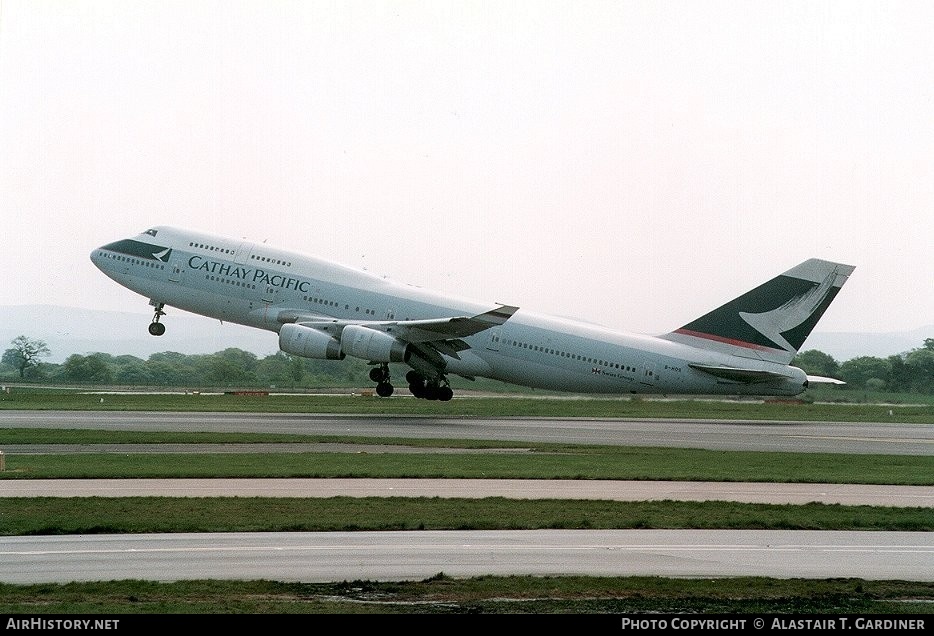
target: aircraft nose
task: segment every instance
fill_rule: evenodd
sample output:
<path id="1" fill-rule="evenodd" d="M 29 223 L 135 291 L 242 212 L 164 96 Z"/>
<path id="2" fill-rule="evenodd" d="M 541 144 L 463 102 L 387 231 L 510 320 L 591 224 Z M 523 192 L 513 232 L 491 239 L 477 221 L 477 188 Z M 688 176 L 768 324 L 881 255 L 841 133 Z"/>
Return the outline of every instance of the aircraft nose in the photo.
<path id="1" fill-rule="evenodd" d="M 90 253 L 90 259 L 94 265 L 101 269 L 101 259 L 102 261 L 101 250 L 103 248 L 97 248 Z"/>

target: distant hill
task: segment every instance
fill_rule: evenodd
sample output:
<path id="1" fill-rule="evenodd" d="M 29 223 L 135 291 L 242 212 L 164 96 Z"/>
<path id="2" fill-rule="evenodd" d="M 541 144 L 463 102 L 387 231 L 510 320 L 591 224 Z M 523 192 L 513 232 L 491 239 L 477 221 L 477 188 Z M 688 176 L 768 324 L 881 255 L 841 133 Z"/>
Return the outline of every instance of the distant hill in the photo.
<path id="1" fill-rule="evenodd" d="M 52 353 L 42 361 L 61 364 L 69 355 L 99 352 L 115 355 L 131 355 L 146 359 L 154 353 L 171 351 L 188 354 L 209 354 L 233 347 L 252 352 L 261 358 L 278 352 L 278 340 L 274 333 L 210 319 L 169 308 L 169 313 L 163 320 L 168 327 L 164 336 L 154 338 L 146 331 L 152 315 L 147 314 L 90 310 L 44 305 L 23 305 L 19 306 L 0 306 L 0 352 L 7 349 L 11 340 L 20 335 L 46 341 Z M 905 332 L 879 333 L 853 333 L 813 332 L 804 345 L 804 350 L 818 349 L 841 363 L 859 356 L 887 357 L 922 347 L 925 338 L 934 338 L 934 325 Z"/>

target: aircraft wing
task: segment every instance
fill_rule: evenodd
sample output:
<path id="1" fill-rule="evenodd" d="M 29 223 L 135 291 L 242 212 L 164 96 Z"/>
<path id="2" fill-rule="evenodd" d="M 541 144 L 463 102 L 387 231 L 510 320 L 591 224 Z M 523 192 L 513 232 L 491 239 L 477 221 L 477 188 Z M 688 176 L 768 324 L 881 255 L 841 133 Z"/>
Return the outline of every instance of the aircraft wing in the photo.
<path id="1" fill-rule="evenodd" d="M 512 306 L 501 306 L 487 312 L 469 317 L 465 316 L 437 319 L 399 321 L 392 323 L 382 323 L 390 325 L 387 331 L 395 334 L 398 338 L 413 343 L 431 343 L 466 337 L 505 323 L 519 308 Z"/>
<path id="2" fill-rule="evenodd" d="M 473 316 L 458 316 L 434 319 L 391 321 L 363 321 L 335 319 L 324 316 L 292 310 L 285 310 L 279 313 L 277 320 L 283 324 L 292 322 L 329 333 L 337 337 L 346 325 L 360 325 L 390 334 L 403 341 L 417 345 L 424 344 L 433 346 L 443 353 L 453 355 L 469 346 L 459 339 L 473 335 L 490 328 L 504 324 L 519 308 L 514 306 L 503 305 L 492 310 Z"/>
<path id="3" fill-rule="evenodd" d="M 785 379 L 789 379 L 787 375 L 775 372 L 760 369 L 740 368 L 736 367 L 705 365 L 698 364 L 689 364 L 690 367 L 710 374 L 717 377 L 724 379 L 747 383 L 767 382 L 772 380 Z"/>

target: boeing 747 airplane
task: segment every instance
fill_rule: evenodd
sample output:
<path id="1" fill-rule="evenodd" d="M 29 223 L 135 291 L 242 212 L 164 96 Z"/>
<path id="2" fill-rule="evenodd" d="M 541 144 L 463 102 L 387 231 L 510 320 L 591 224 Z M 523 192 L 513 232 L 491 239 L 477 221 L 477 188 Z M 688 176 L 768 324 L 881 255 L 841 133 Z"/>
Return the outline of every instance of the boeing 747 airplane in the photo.
<path id="1" fill-rule="evenodd" d="M 803 392 L 811 381 L 837 382 L 829 378 L 811 376 L 789 364 L 855 267 L 812 258 L 674 331 L 657 336 L 638 335 L 519 309 L 514 306 L 466 300 L 391 281 L 333 262 L 249 241 L 160 225 L 92 250 L 91 260 L 107 277 L 148 299 L 155 310 L 148 332 L 156 337 L 165 333 L 165 306 L 277 333 L 281 351 L 306 358 L 339 360 L 351 355 L 374 365 L 369 374 L 379 396 L 388 398 L 394 391 L 389 365 L 403 366 L 406 385 L 416 398 L 447 401 L 453 397 L 449 376 L 483 377 L 523 386 L 576 393 L 611 394 L 718 394 L 793 396 Z"/>

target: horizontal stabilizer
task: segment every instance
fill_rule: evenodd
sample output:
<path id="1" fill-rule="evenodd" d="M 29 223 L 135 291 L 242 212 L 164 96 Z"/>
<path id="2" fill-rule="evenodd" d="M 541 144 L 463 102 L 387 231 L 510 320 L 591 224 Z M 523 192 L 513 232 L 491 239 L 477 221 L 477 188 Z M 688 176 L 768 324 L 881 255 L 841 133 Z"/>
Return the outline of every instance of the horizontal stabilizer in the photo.
<path id="1" fill-rule="evenodd" d="M 716 366 L 696 364 L 689 364 L 690 367 L 710 374 L 716 377 L 724 379 L 747 383 L 767 382 L 774 380 L 787 380 L 791 376 L 775 372 L 759 369 L 740 368 L 723 366 Z"/>
<path id="2" fill-rule="evenodd" d="M 841 380 L 829 377 L 820 376 L 812 375 L 806 375 L 808 383 L 818 383 L 840 385 L 844 385 L 847 383 Z"/>

